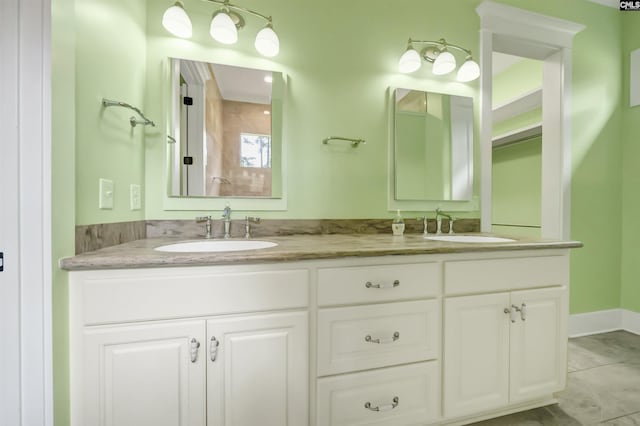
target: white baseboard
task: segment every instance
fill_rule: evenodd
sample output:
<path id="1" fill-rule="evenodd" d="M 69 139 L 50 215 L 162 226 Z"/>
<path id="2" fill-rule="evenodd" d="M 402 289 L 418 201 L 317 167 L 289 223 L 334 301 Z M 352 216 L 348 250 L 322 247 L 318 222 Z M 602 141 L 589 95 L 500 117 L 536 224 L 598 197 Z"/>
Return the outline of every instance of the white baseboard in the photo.
<path id="1" fill-rule="evenodd" d="M 624 309 L 611 309 L 586 313 L 570 315 L 569 320 L 569 337 L 578 337 L 587 335 L 596 334 L 619 330 L 623 330 L 640 335 L 640 312 L 635 312 Z"/>
<path id="2" fill-rule="evenodd" d="M 623 329 L 632 333 L 640 335 L 640 313 L 627 310 L 622 310 L 622 329 Z"/>

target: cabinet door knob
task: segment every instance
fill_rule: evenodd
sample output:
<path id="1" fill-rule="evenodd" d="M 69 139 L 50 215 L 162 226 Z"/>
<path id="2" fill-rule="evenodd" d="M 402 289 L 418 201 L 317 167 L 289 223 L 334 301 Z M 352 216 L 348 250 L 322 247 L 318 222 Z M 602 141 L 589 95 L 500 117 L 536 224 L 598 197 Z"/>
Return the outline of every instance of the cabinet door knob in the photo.
<path id="1" fill-rule="evenodd" d="M 374 339 L 369 335 L 365 336 L 365 341 L 370 343 L 383 344 L 387 344 L 392 343 L 398 340 L 400 336 L 399 332 L 397 330 L 392 336 L 390 339 L 386 339 L 380 338 Z"/>
<path id="2" fill-rule="evenodd" d="M 516 321 L 516 311 L 505 307 L 503 312 L 510 315 L 510 319 L 512 323 L 515 323 Z M 516 307 L 512 305 L 512 307 L 513 307 L 515 308 Z"/>
<path id="3" fill-rule="evenodd" d="M 372 407 L 371 402 L 366 402 L 364 406 L 367 409 L 371 411 L 379 412 L 388 411 L 396 408 L 399 404 L 399 397 L 395 396 L 393 399 L 391 404 L 384 405 Z"/>
<path id="4" fill-rule="evenodd" d="M 395 279 L 392 283 L 386 284 L 383 283 L 375 284 L 369 281 L 365 283 L 365 287 L 368 288 L 384 289 L 385 288 L 394 288 L 399 286 L 400 285 L 400 281 Z"/>
<path id="5" fill-rule="evenodd" d="M 192 338 L 190 342 L 190 358 L 192 363 L 194 363 L 197 361 L 199 346 L 200 348 L 200 342 L 199 342 L 194 338 Z"/>
<path id="6" fill-rule="evenodd" d="M 215 337 L 216 336 L 212 336 L 210 342 L 210 357 L 212 362 L 215 362 L 217 357 L 218 349 L 220 343 L 219 342 Z"/>
<path id="7" fill-rule="evenodd" d="M 526 320 L 527 314 L 527 307 L 526 303 L 522 303 L 520 310 L 521 320 L 524 321 Z"/>

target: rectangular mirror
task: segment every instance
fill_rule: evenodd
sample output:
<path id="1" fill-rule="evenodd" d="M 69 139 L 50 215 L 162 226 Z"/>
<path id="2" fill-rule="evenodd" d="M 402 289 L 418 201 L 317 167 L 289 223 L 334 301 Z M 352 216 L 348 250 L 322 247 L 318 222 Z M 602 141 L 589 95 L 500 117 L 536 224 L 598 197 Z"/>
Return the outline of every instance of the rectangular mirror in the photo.
<path id="1" fill-rule="evenodd" d="M 473 195 L 473 98 L 453 95 L 398 88 L 395 92 L 394 131 L 394 200 L 419 201 L 463 201 L 471 200 Z"/>
<path id="2" fill-rule="evenodd" d="M 281 198 L 282 194 L 282 127 L 284 80 L 282 73 L 278 72 L 181 59 L 172 59 L 172 124 L 169 154 L 169 195 L 184 197 L 216 197 Z"/>

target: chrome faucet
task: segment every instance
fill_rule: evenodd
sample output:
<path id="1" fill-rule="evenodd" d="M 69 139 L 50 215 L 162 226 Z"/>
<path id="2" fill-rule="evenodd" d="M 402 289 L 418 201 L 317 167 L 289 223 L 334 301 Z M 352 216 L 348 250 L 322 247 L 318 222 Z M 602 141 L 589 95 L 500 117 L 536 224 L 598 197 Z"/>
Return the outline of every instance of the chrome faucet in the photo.
<path id="1" fill-rule="evenodd" d="M 446 217 L 449 221 L 449 233 L 452 234 L 453 232 L 453 220 L 452 216 L 441 211 L 440 208 L 436 208 L 436 231 L 437 235 L 442 233 L 442 217 Z"/>
<path id="2" fill-rule="evenodd" d="M 252 217 L 246 216 L 245 219 L 245 239 L 249 239 L 251 238 L 250 231 L 250 222 L 258 223 L 262 220 L 258 217 Z"/>
<path id="3" fill-rule="evenodd" d="M 229 205 L 228 205 L 224 208 L 222 216 L 224 225 L 224 239 L 229 239 L 230 237 L 231 214 L 231 209 Z"/>
<path id="4" fill-rule="evenodd" d="M 211 216 L 204 216 L 200 217 L 196 217 L 196 222 L 199 223 L 205 222 L 205 229 L 206 231 L 205 238 L 209 239 L 212 238 L 212 221 Z"/>

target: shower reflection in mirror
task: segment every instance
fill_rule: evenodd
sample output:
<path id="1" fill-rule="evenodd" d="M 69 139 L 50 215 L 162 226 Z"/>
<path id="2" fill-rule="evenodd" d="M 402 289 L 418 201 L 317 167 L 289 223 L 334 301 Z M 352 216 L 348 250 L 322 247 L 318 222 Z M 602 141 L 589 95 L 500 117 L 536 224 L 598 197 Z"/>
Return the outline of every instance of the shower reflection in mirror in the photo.
<path id="1" fill-rule="evenodd" d="M 281 194 L 280 160 L 281 140 L 282 106 L 284 83 L 282 74 L 278 72 L 180 59 L 172 59 L 173 105 L 172 112 L 173 136 L 178 142 L 169 146 L 170 168 L 170 196 L 242 197 L 280 198 Z"/>

